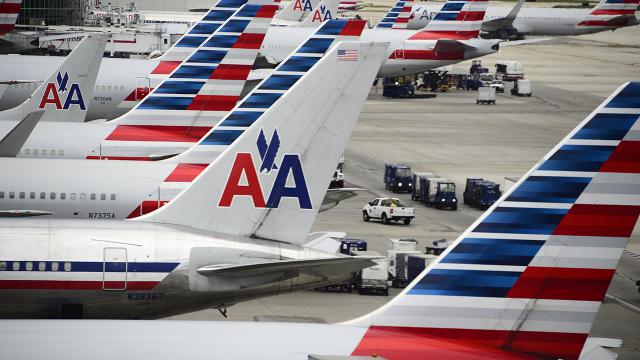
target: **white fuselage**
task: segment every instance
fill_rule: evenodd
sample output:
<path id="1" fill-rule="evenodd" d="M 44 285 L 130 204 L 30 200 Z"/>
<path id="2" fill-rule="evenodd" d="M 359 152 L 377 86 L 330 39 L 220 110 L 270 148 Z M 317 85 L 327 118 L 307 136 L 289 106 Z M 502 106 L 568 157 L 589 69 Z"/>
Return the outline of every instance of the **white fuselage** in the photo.
<path id="1" fill-rule="evenodd" d="M 206 278 L 195 271 L 200 267 L 219 264 L 241 264 L 290 259 L 314 259 L 331 257 L 333 255 L 299 246 L 269 241 L 229 236 L 177 226 L 126 221 L 90 222 L 79 220 L 0 219 L 0 318 L 54 318 L 76 316 L 87 318 L 157 318 L 206 308 L 224 307 L 247 299 L 314 286 L 323 280 L 309 275 L 289 278 L 283 283 L 277 278 Z M 77 313 L 79 305 L 81 314 Z"/>
<path id="2" fill-rule="evenodd" d="M 525 35 L 558 36 L 580 35 L 615 29 L 613 27 L 595 26 L 579 26 L 578 24 L 586 18 L 594 9 L 567 9 L 545 8 L 522 8 L 513 23 L 513 27 L 521 34 Z M 408 29 L 423 29 L 429 22 L 442 8 L 442 4 L 429 4 L 427 5 L 415 5 L 413 8 L 413 15 L 408 25 Z M 507 6 L 503 7 L 494 7 L 487 8 L 484 20 L 488 21 L 500 19 L 506 17 L 512 8 Z"/>

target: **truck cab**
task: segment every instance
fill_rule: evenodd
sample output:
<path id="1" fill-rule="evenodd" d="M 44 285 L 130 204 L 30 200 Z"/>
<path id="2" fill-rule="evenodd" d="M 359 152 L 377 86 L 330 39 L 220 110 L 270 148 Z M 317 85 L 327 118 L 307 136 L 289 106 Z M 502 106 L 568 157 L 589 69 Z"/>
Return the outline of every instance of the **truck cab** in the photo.
<path id="1" fill-rule="evenodd" d="M 481 181 L 483 182 L 476 183 L 474 189 L 474 193 L 472 206 L 484 210 L 490 207 L 499 199 L 502 194 L 500 190 L 500 186 L 494 182 L 488 181 Z"/>
<path id="2" fill-rule="evenodd" d="M 409 166 L 401 164 L 395 164 L 385 164 L 385 173 L 384 178 L 385 188 L 395 193 L 411 193 L 413 185 L 412 180 L 412 174 L 411 169 Z"/>
<path id="3" fill-rule="evenodd" d="M 456 186 L 453 182 L 443 178 L 437 178 L 433 179 L 428 179 L 429 187 L 429 192 L 427 206 L 431 206 L 437 209 L 449 208 L 453 210 L 457 210 L 457 204 L 458 200 L 456 194 Z"/>
<path id="4" fill-rule="evenodd" d="M 466 186 L 465 189 L 463 193 L 463 202 L 465 205 L 469 205 L 472 201 L 472 196 L 473 198 L 475 188 L 475 184 L 476 184 L 485 180 L 482 178 L 467 178 L 466 182 Z"/>

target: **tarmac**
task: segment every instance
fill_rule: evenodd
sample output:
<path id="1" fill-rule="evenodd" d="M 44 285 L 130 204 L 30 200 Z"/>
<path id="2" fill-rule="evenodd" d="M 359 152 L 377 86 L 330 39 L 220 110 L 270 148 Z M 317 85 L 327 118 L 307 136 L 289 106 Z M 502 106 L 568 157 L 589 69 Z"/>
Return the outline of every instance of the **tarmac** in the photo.
<path id="1" fill-rule="evenodd" d="M 377 222 L 364 223 L 361 217 L 362 206 L 373 198 L 386 194 L 382 180 L 385 162 L 399 162 L 408 164 L 416 171 L 431 171 L 455 181 L 460 199 L 466 177 L 480 177 L 503 184 L 504 177 L 520 177 L 535 164 L 618 87 L 628 80 L 640 80 L 640 26 L 611 32 L 575 37 L 564 37 L 529 45 L 504 47 L 500 53 L 481 59 L 491 69 L 497 60 L 517 60 L 524 64 L 527 78 L 533 82 L 533 98 L 511 97 L 508 84 L 505 93 L 497 95 L 497 105 L 476 105 L 476 92 L 463 90 L 438 93 L 436 98 L 392 100 L 383 98 L 381 88 L 373 88 L 346 151 L 346 180 L 352 185 L 366 189 L 360 196 L 346 201 L 335 208 L 318 216 L 312 231 L 346 231 L 349 238 L 367 239 L 370 249 L 386 254 L 388 238 L 414 238 L 420 240 L 420 249 L 433 240 L 444 239 L 454 240 L 481 215 L 481 211 L 462 205 L 457 212 L 427 208 L 411 201 L 409 195 L 397 195 L 403 202 L 416 207 L 417 219 L 410 225 L 383 225 Z M 335 322 L 351 319 L 374 310 L 393 298 L 399 291 L 394 289 L 388 297 L 308 291 L 272 297 L 239 304 L 228 309 L 228 321 L 294 317 L 300 320 Z M 614 302 L 607 302 L 601 307 L 590 336 L 624 339 L 623 347 L 615 350 L 621 360 L 640 359 L 640 313 Z M 625 253 L 609 290 L 610 294 L 636 307 L 640 306 L 640 293 L 634 282 L 640 278 L 640 237 L 634 236 Z M 210 320 L 225 320 L 215 309 L 178 316 L 171 319 Z M 467 73 L 470 65 L 468 61 L 455 67 Z"/>

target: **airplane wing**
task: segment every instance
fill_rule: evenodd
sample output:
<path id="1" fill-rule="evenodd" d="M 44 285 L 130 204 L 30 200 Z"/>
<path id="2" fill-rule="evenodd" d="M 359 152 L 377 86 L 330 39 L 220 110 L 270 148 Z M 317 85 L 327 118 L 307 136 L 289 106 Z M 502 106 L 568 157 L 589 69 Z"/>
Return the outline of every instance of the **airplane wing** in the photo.
<path id="1" fill-rule="evenodd" d="M 307 271 L 322 272 L 322 268 L 330 268 L 333 272 L 338 268 L 346 270 L 344 273 L 354 272 L 377 264 L 373 261 L 377 257 L 341 257 L 339 258 L 311 259 L 305 260 L 286 260 L 273 262 L 244 264 L 222 264 L 200 267 L 197 271 L 200 275 L 209 276 L 242 277 L 288 272 L 303 272 Z"/>
<path id="2" fill-rule="evenodd" d="M 29 114 L 12 129 L 0 142 L 0 157 L 16 157 L 31 134 L 33 130 L 44 114 L 44 111 L 38 111 Z"/>
<path id="3" fill-rule="evenodd" d="M 0 211 L 0 218 L 23 218 L 32 217 L 45 216 L 54 215 L 53 212 L 42 211 L 26 210 L 11 210 L 7 211 Z"/>

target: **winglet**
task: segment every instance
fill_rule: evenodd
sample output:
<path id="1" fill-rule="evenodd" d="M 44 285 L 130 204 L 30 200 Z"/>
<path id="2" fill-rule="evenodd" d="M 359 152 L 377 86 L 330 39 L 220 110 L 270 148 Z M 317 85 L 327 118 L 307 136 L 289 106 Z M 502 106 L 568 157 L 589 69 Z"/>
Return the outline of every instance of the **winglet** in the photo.
<path id="1" fill-rule="evenodd" d="M 22 0 L 0 0 L 0 35 L 4 35 L 11 32 L 15 29 L 15 25 L 20 11 Z"/>
<path id="2" fill-rule="evenodd" d="M 32 112 L 43 111 L 41 122 L 84 122 L 93 92 L 101 62 L 103 57 L 107 36 L 103 34 L 92 33 L 86 35 L 80 43 L 66 58 L 62 63 L 36 90 L 26 101 L 17 107 L 0 113 L 0 120 L 7 120 L 20 121 Z"/>

